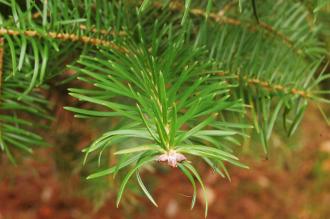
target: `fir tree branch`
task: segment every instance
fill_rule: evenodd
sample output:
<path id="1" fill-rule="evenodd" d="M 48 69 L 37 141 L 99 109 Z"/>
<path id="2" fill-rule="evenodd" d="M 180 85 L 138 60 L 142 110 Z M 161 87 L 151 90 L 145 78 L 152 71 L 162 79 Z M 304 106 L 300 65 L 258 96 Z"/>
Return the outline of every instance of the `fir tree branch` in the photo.
<path id="1" fill-rule="evenodd" d="M 23 8 L 13 0 L 0 1 L 12 8 L 12 15 L 6 17 L 0 28 L 0 40 L 3 35 L 6 41 L 6 56 L 0 55 L 5 82 L 2 86 L 3 102 L 0 107 L 5 113 L 0 115 L 0 147 L 10 155 L 7 145 L 32 152 L 31 146 L 43 144 L 41 137 L 30 132 L 37 118 L 46 115 L 41 104 L 48 104 L 33 88 L 44 85 L 51 74 L 44 72 L 61 72 L 51 66 L 59 66 L 59 56 L 63 62 L 62 66 L 67 66 L 73 70 L 81 81 L 86 82 L 86 86 L 70 89 L 70 95 L 96 108 L 85 109 L 81 106 L 66 108 L 81 118 L 102 117 L 115 117 L 117 125 L 94 141 L 85 151 L 87 155 L 99 151 L 99 160 L 104 150 L 109 149 L 118 157 L 118 162 L 107 170 L 94 173 L 90 178 L 113 174 L 134 165 L 125 177 L 118 193 L 118 204 L 132 175 L 149 162 L 162 161 L 173 167 L 178 167 L 194 183 L 195 178 L 203 185 L 198 173 L 187 161 L 194 157 L 202 159 L 220 174 L 228 175 L 224 162 L 246 168 L 234 154 L 234 145 L 240 145 L 240 138 L 249 136 L 245 131 L 247 127 L 245 119 L 246 105 L 251 106 L 252 120 L 266 153 L 271 132 L 282 111 L 284 127 L 290 136 L 296 129 L 301 120 L 309 99 L 316 99 L 312 89 L 328 76 L 314 78 L 321 62 L 319 57 L 323 56 L 315 31 L 306 25 L 303 4 L 282 4 L 274 10 L 275 16 L 257 24 L 250 19 L 251 13 L 227 15 L 235 1 L 227 1 L 220 11 L 211 12 L 213 0 L 207 0 L 207 9 L 190 8 L 191 0 L 186 0 L 184 6 L 172 0 L 163 11 L 161 3 L 156 3 L 157 10 L 140 10 L 134 13 L 135 3 L 123 4 L 112 1 L 56 1 L 46 0 L 39 5 L 27 1 L 27 8 Z M 17 117 L 20 112 L 34 114 L 33 123 Z M 154 203 L 153 199 L 137 173 L 138 182 L 149 199 Z M 80 58 L 73 62 L 71 44 L 77 47 Z M 282 10 L 290 9 L 286 16 L 281 15 Z M 81 43 L 90 45 L 81 49 Z M 184 11 L 182 19 L 177 15 Z M 144 7 L 150 1 L 144 0 Z M 192 19 L 186 19 L 190 12 Z M 196 1 L 203 5 L 206 1 Z"/>
<path id="2" fill-rule="evenodd" d="M 97 38 L 95 38 L 83 35 L 71 34 L 67 33 L 47 32 L 46 35 L 49 38 L 63 41 L 80 42 L 85 44 L 89 44 L 95 46 L 102 46 L 111 48 L 119 50 L 123 50 L 123 48 L 119 48 L 117 45 L 110 41 Z M 0 28 L 0 36 L 5 35 L 17 36 L 22 34 L 28 37 L 40 38 L 44 37 L 44 35 L 34 30 L 26 30 L 21 32 L 13 29 L 5 28 Z"/>
<path id="3" fill-rule="evenodd" d="M 208 16 L 216 22 L 222 24 L 227 24 L 235 26 L 242 26 L 243 24 L 239 19 L 231 18 L 226 16 L 226 12 L 233 6 L 233 2 L 229 2 L 224 8 L 217 13 L 209 13 Z M 281 32 L 276 30 L 270 25 L 262 21 L 259 21 L 259 26 L 263 29 L 269 34 L 277 37 L 283 41 L 288 47 L 293 49 L 299 54 L 303 54 L 303 51 L 300 49 L 294 48 L 294 44 L 286 35 Z M 81 30 L 90 31 L 94 33 L 98 33 L 105 36 L 110 35 L 117 34 L 115 35 L 124 36 L 128 34 L 124 31 L 120 31 L 119 33 L 112 32 L 114 31 L 109 31 L 105 29 L 89 28 L 85 25 L 80 24 L 79 27 Z M 180 11 L 184 10 L 184 6 L 178 2 L 171 2 L 169 5 L 169 9 L 176 11 Z M 198 8 L 193 8 L 189 10 L 191 14 L 197 16 L 206 16 L 207 12 L 202 9 Z M 257 28 L 253 25 L 249 25 L 248 29 L 253 32 L 257 32 Z M 31 16 L 35 19 L 40 17 L 42 13 L 38 12 Z M 156 2 L 155 1 L 154 5 L 157 9 L 162 7 L 162 3 Z"/>
<path id="4" fill-rule="evenodd" d="M 112 35 L 125 36 L 128 34 L 124 31 L 119 31 L 118 33 L 114 31 L 110 31 L 105 29 L 98 29 L 94 27 L 95 28 L 89 28 L 85 25 L 81 25 L 83 24 L 79 25 L 79 27 L 81 30 L 88 31 L 95 33 L 99 33 L 106 36 Z"/>
<path id="5" fill-rule="evenodd" d="M 73 41 L 71 42 L 79 41 L 86 44 L 90 44 L 94 46 L 103 46 L 112 48 L 116 49 L 120 51 L 127 52 L 127 49 L 120 47 L 109 41 L 96 38 L 92 38 L 87 36 L 80 36 L 73 34 L 64 33 L 48 32 L 47 36 L 54 39 L 65 41 Z M 249 78 L 245 76 L 243 79 L 247 81 L 250 85 L 260 86 L 268 90 L 272 90 L 301 96 L 305 98 L 310 98 L 310 94 L 306 91 L 295 88 L 290 89 L 286 88 L 282 85 L 277 84 L 272 86 L 269 82 L 260 80 L 255 78 Z M 12 29 L 0 28 L 0 35 L 4 35 L 6 34 L 15 36 L 21 34 L 20 32 Z M 26 36 L 31 37 L 42 37 L 42 35 L 36 31 L 31 30 L 27 30 L 22 33 Z M 235 74 L 234 78 L 238 80 L 240 75 Z M 82 25 L 79 28 L 83 29 L 87 27 Z M 124 32 L 118 34 L 124 35 L 126 33 Z M 109 33 L 113 34 L 110 31 Z"/>
<path id="6" fill-rule="evenodd" d="M 294 50 L 297 54 L 302 55 L 303 53 L 304 52 L 300 49 L 294 47 L 294 43 L 283 33 L 275 29 L 270 25 L 262 21 L 259 21 L 259 26 L 269 34 L 277 37 L 278 38 L 286 45 L 290 48 Z M 229 9 L 225 7 L 223 11 L 220 11 L 220 13 L 209 13 L 208 16 L 209 17 L 214 21 L 220 24 L 226 24 L 236 26 L 240 26 L 244 25 L 239 19 L 231 18 L 226 16 L 225 13 Z M 191 10 L 190 8 L 190 13 L 195 16 L 201 16 L 206 17 L 207 15 L 206 11 L 200 8 L 192 8 Z M 169 9 L 173 10 L 174 11 L 180 11 L 184 10 L 184 6 L 181 3 L 177 2 L 171 2 L 169 5 Z M 252 32 L 254 32 L 258 31 L 255 25 L 248 24 L 248 30 Z M 158 2 L 157 2 L 153 4 L 157 8 L 161 8 L 162 4 Z"/>
<path id="7" fill-rule="evenodd" d="M 268 81 L 262 80 L 255 78 L 249 78 L 246 76 L 245 75 L 242 79 L 246 81 L 249 85 L 258 86 L 259 86 L 267 90 L 272 91 L 281 92 L 287 94 L 291 94 L 300 96 L 304 98 L 311 98 L 311 94 L 307 91 L 301 90 L 296 88 L 292 88 L 290 89 L 285 87 L 285 86 L 278 84 L 270 84 Z M 233 77 L 235 80 L 239 80 L 240 78 L 241 77 L 237 74 L 234 74 Z M 220 76 L 224 76 L 227 74 L 224 72 L 219 72 L 218 75 Z"/>

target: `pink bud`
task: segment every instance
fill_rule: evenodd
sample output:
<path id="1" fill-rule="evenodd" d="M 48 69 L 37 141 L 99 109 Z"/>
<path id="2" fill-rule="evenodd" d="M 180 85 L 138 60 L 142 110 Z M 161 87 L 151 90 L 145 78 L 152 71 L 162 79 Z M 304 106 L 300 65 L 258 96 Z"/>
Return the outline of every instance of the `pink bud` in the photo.
<path id="1" fill-rule="evenodd" d="M 160 162 L 166 162 L 167 160 L 167 164 L 172 167 L 177 167 L 177 163 L 179 163 L 188 159 L 182 154 L 172 150 L 170 151 L 165 153 L 165 154 L 160 155 L 155 159 Z"/>

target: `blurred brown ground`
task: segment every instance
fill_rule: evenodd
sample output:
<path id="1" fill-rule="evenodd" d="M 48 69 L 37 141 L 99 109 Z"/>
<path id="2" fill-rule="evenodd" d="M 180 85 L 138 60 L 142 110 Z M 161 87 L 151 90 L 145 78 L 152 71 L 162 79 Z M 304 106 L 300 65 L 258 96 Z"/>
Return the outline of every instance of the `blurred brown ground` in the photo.
<path id="1" fill-rule="evenodd" d="M 119 209 L 115 207 L 115 190 L 111 187 L 103 191 L 102 196 L 106 197 L 105 201 L 99 208 L 95 208 L 92 200 L 82 192 L 81 187 L 82 182 L 79 172 L 69 165 L 71 159 L 76 159 L 62 151 L 61 161 L 56 161 L 54 154 L 59 153 L 57 148 L 63 139 L 52 140 L 52 138 L 71 138 L 72 132 L 82 136 L 72 145 L 65 146 L 80 149 L 97 135 L 92 128 L 80 120 L 73 119 L 71 114 L 63 111 L 61 107 L 57 111 L 57 119 L 50 132 L 54 134 L 49 137 L 54 145 L 52 148 L 37 149 L 32 157 L 25 157 L 18 166 L 11 165 L 6 159 L 2 159 L 0 167 L 0 219 L 89 219 L 154 218 L 176 218 L 183 219 L 204 218 L 203 199 L 199 197 L 193 210 L 190 210 L 190 205 L 192 189 L 188 181 L 175 169 L 163 172 L 152 173 L 146 172 L 143 177 L 146 183 L 154 185 L 152 192 L 159 205 L 158 209 L 153 207 L 145 197 L 134 194 L 128 194 L 126 200 Z M 250 170 L 235 168 L 230 168 L 231 182 L 215 174 L 203 165 L 198 166 L 206 182 L 210 205 L 208 219 L 268 219 L 272 218 L 291 219 L 330 219 L 330 128 L 315 108 L 310 107 L 307 112 L 296 138 L 297 144 L 302 146 L 289 150 L 286 143 L 275 137 L 272 141 L 275 148 L 267 161 L 262 156 L 254 157 L 245 153 L 242 160 L 250 166 Z M 63 164 L 65 174 L 59 164 Z M 149 175 L 158 175 L 150 178 Z"/>

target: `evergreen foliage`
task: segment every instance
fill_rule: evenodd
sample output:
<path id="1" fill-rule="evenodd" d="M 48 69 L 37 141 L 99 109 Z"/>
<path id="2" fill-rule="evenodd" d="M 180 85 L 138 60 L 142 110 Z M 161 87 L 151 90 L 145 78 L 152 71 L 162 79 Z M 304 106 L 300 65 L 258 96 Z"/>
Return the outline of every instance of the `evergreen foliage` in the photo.
<path id="1" fill-rule="evenodd" d="M 157 165 L 157 161 L 179 168 L 192 184 L 194 189 L 192 208 L 196 198 L 196 181 L 204 188 L 203 182 L 194 166 L 195 157 L 199 158 L 224 177 L 229 177 L 226 165 L 230 164 L 246 168 L 234 154 L 243 139 L 251 137 L 249 130 L 254 127 L 266 154 L 268 149 L 268 143 L 276 123 L 281 123 L 289 137 L 295 132 L 309 103 L 330 103 L 323 95 L 330 92 L 319 87 L 320 83 L 330 77 L 326 70 L 329 55 L 326 38 L 330 35 L 329 0 L 307 1 L 254 1 L 241 0 L 205 1 L 158 1 L 146 0 L 142 1 L 74 0 L 58 1 L 54 0 L 34 1 L 0 0 L 1 11 L 0 22 L 0 94 L 0 148 L 14 161 L 11 151 L 16 148 L 30 153 L 35 145 L 45 145 L 41 137 L 33 132 L 39 118 L 51 119 L 47 109 L 49 103 L 42 94 L 57 77 L 68 69 L 75 73 L 59 83 L 75 80 L 82 81 L 83 86 L 69 89 L 69 95 L 94 107 L 88 109 L 67 106 L 66 110 L 74 112 L 78 118 L 107 118 L 118 121 L 117 128 L 106 132 L 85 149 L 85 162 L 91 153 L 99 153 L 101 157 L 103 151 L 115 147 L 118 162 L 113 166 L 98 170 L 87 178 L 94 178 L 126 171 L 118 193 L 117 206 L 128 182 L 134 174 L 142 190 L 152 203 L 158 206 L 141 179 L 139 171 L 147 165 Z"/>

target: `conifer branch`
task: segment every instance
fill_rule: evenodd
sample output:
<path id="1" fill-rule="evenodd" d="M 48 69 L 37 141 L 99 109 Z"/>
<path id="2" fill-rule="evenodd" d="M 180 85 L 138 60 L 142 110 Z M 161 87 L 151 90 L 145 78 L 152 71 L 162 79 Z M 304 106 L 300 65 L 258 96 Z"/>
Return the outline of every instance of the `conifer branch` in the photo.
<path id="1" fill-rule="evenodd" d="M 300 96 L 304 98 L 311 98 L 311 94 L 307 91 L 301 90 L 296 88 L 292 88 L 290 89 L 285 87 L 285 86 L 278 84 L 271 85 L 273 84 L 271 84 L 267 81 L 254 78 L 248 78 L 247 76 L 243 76 L 243 78 L 249 85 L 258 86 L 270 91 L 274 91 L 281 92 L 287 94 L 291 94 Z M 240 78 L 241 77 L 237 74 L 233 75 L 233 77 L 235 80 L 239 80 Z M 224 76 L 227 74 L 223 72 L 219 72 L 218 75 L 220 76 Z"/>
<path id="2" fill-rule="evenodd" d="M 33 146 L 44 144 L 40 136 L 32 132 L 37 118 L 48 118 L 48 114 L 44 107 L 49 103 L 34 88 L 45 85 L 66 67 L 75 72 L 71 79 L 77 78 L 87 85 L 74 84 L 75 88 L 69 88 L 69 95 L 87 104 L 66 107 L 80 118 L 115 118 L 117 124 L 84 149 L 86 156 L 99 152 L 99 163 L 103 151 L 108 149 L 118 157 L 114 166 L 95 172 L 89 179 L 118 173 L 124 169 L 129 169 L 123 178 L 118 194 L 117 206 L 132 175 L 136 174 L 139 185 L 151 202 L 156 204 L 138 173 L 145 165 L 156 161 L 165 162 L 170 166 L 179 168 L 194 186 L 194 198 L 196 194 L 195 179 L 204 188 L 203 182 L 194 166 L 194 159 L 201 159 L 220 175 L 229 177 L 225 163 L 247 168 L 235 155 L 235 145 L 241 145 L 241 139 L 252 136 L 245 131 L 254 126 L 266 154 L 269 140 L 282 114 L 283 126 L 290 137 L 301 121 L 309 100 L 318 100 L 313 89 L 330 75 L 315 76 L 326 55 L 315 24 L 312 29 L 307 25 L 304 4 L 287 1 L 273 7 L 272 0 L 265 3 L 272 15 L 257 24 L 243 13 L 237 14 L 231 10 L 237 1 L 227 1 L 223 4 L 212 0 L 204 1 L 193 1 L 195 6 L 191 8 L 192 0 L 186 0 L 184 5 L 172 0 L 167 4 L 144 0 L 140 9 L 134 10 L 139 3 L 131 1 L 127 4 L 122 1 L 66 1 L 46 0 L 36 4 L 32 1 L 26 1 L 26 7 L 14 0 L 0 0 L 0 4 L 12 9 L 8 16 L 1 16 L 0 39 L 0 91 L 1 110 L 0 119 L 0 147 L 10 157 L 11 147 L 31 153 Z M 32 121 L 25 120 L 26 113 L 34 117 Z M 4 38 L 6 42 L 6 55 L 3 50 Z M 247 105 L 251 106 L 251 111 L 247 111 Z M 207 213 L 207 200 L 205 196 L 206 209 Z"/>
<path id="3" fill-rule="evenodd" d="M 79 29 L 81 30 L 88 31 L 95 33 L 101 33 L 99 34 L 107 36 L 111 35 L 109 36 L 116 35 L 121 36 L 125 36 L 128 34 L 124 31 L 119 31 L 117 34 L 115 31 L 111 31 L 104 29 L 98 29 L 94 27 L 95 28 L 89 28 L 85 25 L 79 25 Z"/>
<path id="4" fill-rule="evenodd" d="M 86 44 L 90 44 L 94 46 L 103 46 L 112 48 L 116 49 L 120 51 L 127 52 L 127 49 L 123 48 L 124 47 L 119 47 L 110 41 L 100 39 L 96 38 L 92 38 L 87 36 L 80 36 L 73 34 L 65 33 L 47 32 L 47 36 L 51 38 L 63 41 L 73 41 L 71 42 L 79 41 Z M 305 98 L 310 98 L 310 94 L 307 92 L 296 88 L 288 89 L 281 85 L 271 85 L 269 82 L 260 80 L 255 78 L 249 78 L 245 76 L 243 79 L 247 81 L 251 85 L 258 85 L 268 90 L 273 90 L 281 92 L 288 93 L 301 96 Z M 2 28 L 0 30 L 0 35 L 4 35 L 6 34 L 15 36 L 21 34 L 21 32 L 15 30 Z M 42 37 L 42 35 L 36 31 L 32 30 L 27 30 L 22 33 L 26 36 L 31 37 Z M 234 78 L 238 80 L 240 75 L 234 75 Z M 82 29 L 86 28 L 86 26 L 81 26 Z M 119 34 L 125 34 L 125 31 Z"/>
<path id="5" fill-rule="evenodd" d="M 207 15 L 216 22 L 222 24 L 227 24 L 235 26 L 240 26 L 244 24 L 238 19 L 231 18 L 226 16 L 226 12 L 232 7 L 233 3 L 229 2 L 224 8 L 217 13 L 212 12 Z M 281 32 L 276 30 L 270 25 L 261 21 L 257 24 L 269 34 L 278 37 L 285 44 L 290 48 L 294 49 L 299 55 L 303 53 L 301 49 L 294 48 L 294 44 L 286 35 Z M 115 35 L 124 36 L 128 34 L 124 31 L 120 31 L 119 33 L 112 32 L 114 31 L 109 31 L 105 29 L 89 28 L 85 25 L 80 24 L 79 27 L 81 30 L 90 31 L 94 33 L 98 33 L 105 36 L 117 34 Z M 184 10 L 184 6 L 178 2 L 171 2 L 169 5 L 169 9 L 176 11 L 180 11 Z M 191 14 L 197 16 L 206 16 L 207 14 L 203 9 L 197 8 L 193 8 L 189 10 Z M 257 32 L 257 27 L 250 25 L 248 29 L 253 32 Z M 38 12 L 31 16 L 35 19 L 40 17 L 42 13 Z M 154 5 L 157 8 L 161 8 L 162 4 L 158 2 L 155 2 Z M 103 43 L 108 44 L 107 41 Z M 91 42 L 92 44 L 95 42 Z"/>
<path id="6" fill-rule="evenodd" d="M 80 42 L 85 44 L 89 44 L 95 46 L 102 46 L 111 48 L 119 50 L 122 50 L 122 48 L 119 48 L 117 45 L 110 41 L 97 38 L 89 37 L 89 36 L 66 33 L 48 32 L 46 34 L 47 37 L 58 40 L 63 41 Z M 21 32 L 13 29 L 4 28 L 0 28 L 0 36 L 4 35 L 8 35 L 17 36 L 22 34 L 26 36 L 27 37 L 37 37 L 41 38 L 45 36 L 44 35 L 34 30 L 26 30 Z"/>
<path id="7" fill-rule="evenodd" d="M 242 26 L 243 24 L 239 19 L 231 18 L 226 16 L 225 14 L 229 7 L 229 6 L 224 8 L 224 10 L 219 12 L 220 13 L 216 13 L 210 12 L 212 13 L 207 14 L 207 12 L 200 8 L 194 8 L 190 9 L 190 13 L 195 16 L 201 16 L 205 17 L 208 16 L 214 21 L 220 24 L 226 24 L 234 26 Z M 259 26 L 269 34 L 277 37 L 286 45 L 290 48 L 294 50 L 297 54 L 303 54 L 303 51 L 294 47 L 294 44 L 286 35 L 279 31 L 274 29 L 272 26 L 264 22 L 260 21 L 259 22 Z M 184 6 L 181 3 L 177 2 L 172 2 L 169 4 L 169 8 L 174 11 L 180 11 L 184 10 Z M 254 25 L 248 24 L 248 30 L 252 32 L 256 32 L 257 30 L 258 29 Z M 157 8 L 161 8 L 162 4 L 158 2 L 157 2 L 153 4 Z"/>

